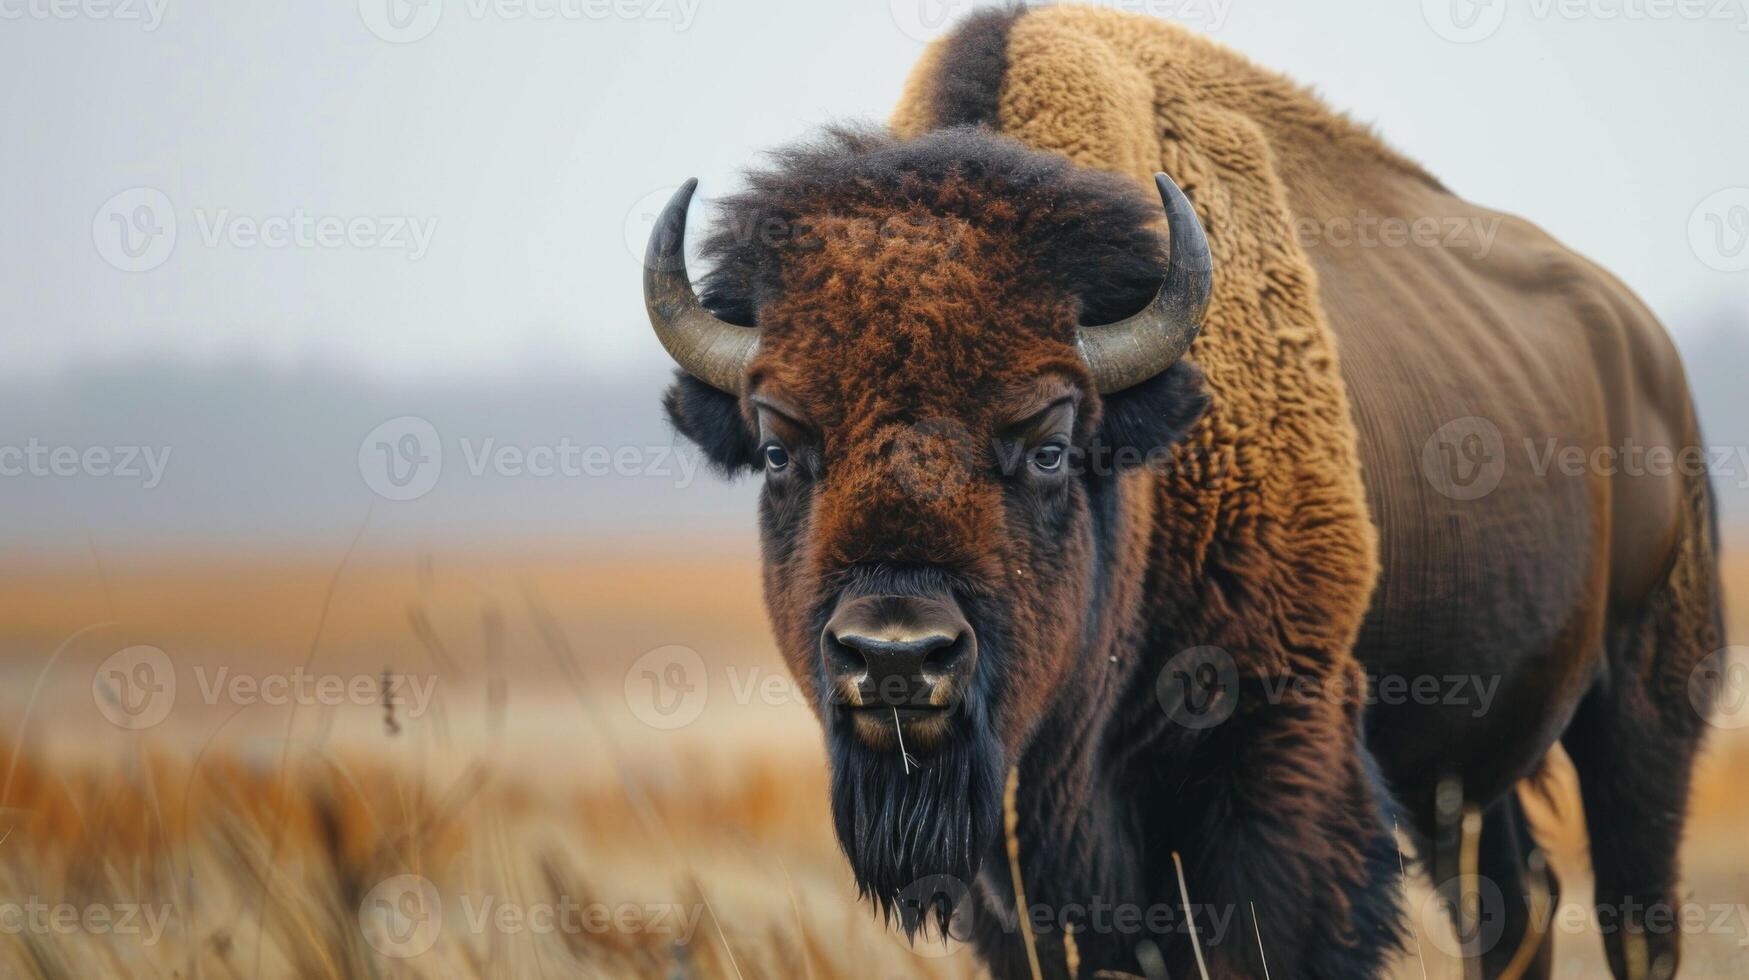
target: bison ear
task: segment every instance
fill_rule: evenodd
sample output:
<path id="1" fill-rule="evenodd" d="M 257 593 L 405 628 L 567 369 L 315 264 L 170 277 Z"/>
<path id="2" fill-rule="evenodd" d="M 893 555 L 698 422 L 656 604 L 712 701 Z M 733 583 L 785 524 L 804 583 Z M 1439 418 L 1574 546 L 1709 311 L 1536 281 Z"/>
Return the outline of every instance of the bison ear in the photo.
<path id="1" fill-rule="evenodd" d="M 1152 378 L 1129 388 L 1104 396 L 1099 427 L 1093 438 L 1122 466 L 1133 466 L 1147 461 L 1154 454 L 1180 442 L 1203 415 L 1209 402 L 1202 373 L 1192 364 L 1182 359 Z"/>
<path id="2" fill-rule="evenodd" d="M 676 371 L 676 379 L 664 395 L 663 403 L 671 423 L 678 432 L 699 446 L 712 466 L 725 476 L 736 476 L 741 470 L 756 467 L 758 457 L 757 437 L 742 417 L 737 399 L 702 382 L 683 371 Z"/>

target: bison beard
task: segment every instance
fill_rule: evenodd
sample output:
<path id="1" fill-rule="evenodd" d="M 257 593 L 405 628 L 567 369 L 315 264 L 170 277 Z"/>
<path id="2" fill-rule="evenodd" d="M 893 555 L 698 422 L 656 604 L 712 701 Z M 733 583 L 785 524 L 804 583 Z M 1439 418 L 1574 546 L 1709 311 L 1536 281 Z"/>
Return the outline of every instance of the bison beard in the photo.
<path id="1" fill-rule="evenodd" d="M 896 912 L 906 935 L 912 938 L 932 919 L 944 935 L 951 912 L 952 889 L 911 887 L 937 876 L 946 876 L 968 888 L 1000 825 L 1004 768 L 1002 751 L 980 698 L 967 700 L 956 717 L 954 734 L 907 770 L 899 752 L 872 750 L 856 739 L 844 717 L 833 717 L 828 736 L 832 773 L 831 797 L 837 834 L 862 895 L 873 899 L 889 923 Z"/>

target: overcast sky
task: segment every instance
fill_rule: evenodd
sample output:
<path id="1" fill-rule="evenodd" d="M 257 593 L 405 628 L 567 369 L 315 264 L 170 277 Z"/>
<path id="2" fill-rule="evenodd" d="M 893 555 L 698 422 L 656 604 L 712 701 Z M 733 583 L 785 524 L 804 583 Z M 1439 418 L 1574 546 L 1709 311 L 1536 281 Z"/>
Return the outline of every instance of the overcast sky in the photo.
<path id="1" fill-rule="evenodd" d="M 237 3 L 172 0 L 0 0 L 0 68 L 5 84 L 0 184 L 0 372 L 41 376 L 96 360 L 254 361 L 417 379 L 460 375 L 511 376 L 533 366 L 626 376 L 664 369 L 641 308 L 636 260 L 650 213 L 674 182 L 698 174 L 706 198 L 722 193 L 759 152 L 837 119 L 883 119 L 924 40 L 972 4 L 923 0 L 823 3 L 818 0 L 344 0 Z M 1474 201 L 1526 215 L 1623 276 L 1677 330 L 1748 303 L 1749 143 L 1742 102 L 1749 85 L 1749 0 L 1425 0 L 1309 4 L 1292 0 L 1137 0 L 1123 5 L 1180 20 L 1320 90 Z"/>

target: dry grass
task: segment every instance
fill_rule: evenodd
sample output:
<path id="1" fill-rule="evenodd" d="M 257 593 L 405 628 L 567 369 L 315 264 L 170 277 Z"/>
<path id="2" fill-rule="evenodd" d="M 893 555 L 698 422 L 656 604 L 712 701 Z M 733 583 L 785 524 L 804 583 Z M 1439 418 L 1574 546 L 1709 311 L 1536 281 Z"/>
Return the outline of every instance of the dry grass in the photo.
<path id="1" fill-rule="evenodd" d="M 31 570 L 0 576 L 0 837 L 0 910 L 34 900 L 120 916 L 135 904 L 160 917 L 161 937 L 91 926 L 0 929 L 0 975 L 29 977 L 672 976 L 731 977 L 962 977 L 979 975 L 967 951 L 905 945 L 859 903 L 831 835 L 820 741 L 808 711 L 788 697 L 765 634 L 751 550 L 731 543 L 706 555 L 629 551 L 592 560 L 355 562 L 339 570 L 323 561 Z M 1686 856 L 1693 901 L 1749 903 L 1749 844 L 1743 837 L 1749 738 L 1719 737 L 1705 762 Z M 420 715 L 371 703 L 283 706 L 203 697 L 203 684 L 219 669 L 262 676 L 298 669 L 349 677 L 392 671 L 435 679 L 434 697 Z M 141 733 L 111 725 L 91 693 L 94 671 L 113 651 L 138 642 L 159 645 L 176 661 L 177 704 L 165 722 Z M 700 651 L 710 692 L 696 721 L 673 730 L 648 727 L 633 709 L 636 657 L 672 643 Z M 1582 829 L 1567 785 L 1557 783 L 1558 808 L 1538 820 L 1572 902 L 1585 900 Z M 1749 961 L 1737 935 L 1691 937 L 1688 977 L 1743 975 Z M 1421 949 L 1404 957 L 1401 976 L 1459 977 L 1461 964 L 1441 950 L 1440 920 L 1415 914 Z M 1561 934 L 1561 976 L 1602 976 L 1597 936 Z M 574 907 L 572 931 L 542 928 L 542 911 Z M 1749 576 L 1733 574 L 1739 612 L 1749 609 Z M 89 627 L 50 665 L 48 653 L 75 631 Z"/>

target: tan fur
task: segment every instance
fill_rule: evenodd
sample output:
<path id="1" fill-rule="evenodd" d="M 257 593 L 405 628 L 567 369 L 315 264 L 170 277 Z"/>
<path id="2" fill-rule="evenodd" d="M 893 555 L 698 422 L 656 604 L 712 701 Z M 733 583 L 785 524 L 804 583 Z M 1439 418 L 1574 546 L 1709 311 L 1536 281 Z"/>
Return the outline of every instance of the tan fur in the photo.
<path id="1" fill-rule="evenodd" d="M 1210 315 L 1188 358 L 1204 372 L 1214 407 L 1183 448 L 1177 479 L 1161 486 L 1158 507 L 1169 534 L 1154 544 L 1184 564 L 1178 582 L 1207 583 L 1210 559 L 1244 582 L 1243 611 L 1208 593 L 1192 598 L 1191 634 L 1223 646 L 1256 673 L 1302 672 L 1329 678 L 1353 671 L 1349 650 L 1377 576 L 1376 537 L 1365 505 L 1353 426 L 1331 333 L 1321 313 L 1315 274 L 1295 235 L 1279 160 L 1307 155 L 1310 146 L 1419 174 L 1418 170 L 1294 85 L 1201 36 L 1169 23 L 1096 8 L 1050 7 L 1030 11 L 1016 21 L 1009 36 L 999 129 L 1038 149 L 1059 151 L 1082 165 L 1123 173 L 1146 185 L 1158 169 L 1172 174 L 1195 205 L 1208 233 L 1217 275 Z M 891 122 L 900 136 L 914 135 L 928 124 L 927 79 L 940 59 L 935 53 L 921 61 Z"/>

